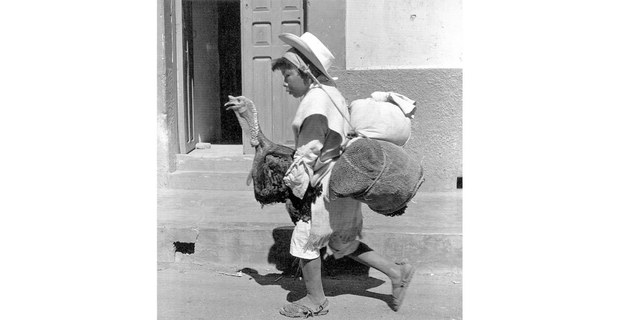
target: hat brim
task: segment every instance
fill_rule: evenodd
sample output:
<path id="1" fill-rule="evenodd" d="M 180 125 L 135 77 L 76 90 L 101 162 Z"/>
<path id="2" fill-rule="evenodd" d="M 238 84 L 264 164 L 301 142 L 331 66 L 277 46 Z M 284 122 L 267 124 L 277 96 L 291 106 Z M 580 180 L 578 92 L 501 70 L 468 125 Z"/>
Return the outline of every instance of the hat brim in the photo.
<path id="1" fill-rule="evenodd" d="M 288 33 L 283 33 L 278 36 L 282 41 L 296 49 L 307 58 L 316 67 L 331 81 L 334 82 L 334 78 L 329 74 L 320 61 L 307 44 L 298 36 L 294 34 Z"/>

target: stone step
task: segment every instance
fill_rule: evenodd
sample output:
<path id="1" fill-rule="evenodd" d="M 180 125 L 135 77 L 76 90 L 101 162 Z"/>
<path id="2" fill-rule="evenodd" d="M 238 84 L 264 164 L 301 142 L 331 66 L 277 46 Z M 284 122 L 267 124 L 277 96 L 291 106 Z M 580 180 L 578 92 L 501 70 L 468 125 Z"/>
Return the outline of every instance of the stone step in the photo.
<path id="1" fill-rule="evenodd" d="M 227 172 L 244 172 L 247 174 L 251 168 L 253 157 L 252 155 L 236 155 L 213 157 L 200 157 L 189 155 L 183 155 L 179 154 L 176 156 L 177 170 L 182 171 L 204 171 Z"/>
<path id="2" fill-rule="evenodd" d="M 253 190 L 252 184 L 247 185 L 247 181 L 249 174 L 249 170 L 247 171 L 176 171 L 169 174 L 168 187 L 172 189 L 199 190 L 219 190 L 242 191 L 249 191 Z"/>
<path id="3" fill-rule="evenodd" d="M 188 154 L 176 154 L 176 171 L 169 174 L 168 187 L 172 189 L 199 190 L 232 190 L 243 191 L 252 190 L 252 186 L 246 184 L 252 164 L 253 159 L 253 155 L 243 155 L 242 145 L 213 145 L 207 149 L 196 149 Z"/>
<path id="4" fill-rule="evenodd" d="M 158 262 L 223 263 L 238 263 L 273 264 L 281 268 L 292 263 L 293 258 L 287 252 L 293 226 L 282 204 L 270 205 L 263 208 L 255 201 L 251 190 L 181 190 L 161 189 L 158 195 Z M 462 265 L 462 197 L 460 191 L 443 193 L 419 193 L 409 207 L 404 215 L 399 217 L 386 217 L 376 213 L 363 206 L 364 224 L 363 241 L 385 256 L 395 260 L 406 258 L 415 263 L 418 268 L 449 270 L 460 269 Z M 175 247 L 174 242 L 194 244 L 194 253 L 184 255 L 182 248 Z"/>

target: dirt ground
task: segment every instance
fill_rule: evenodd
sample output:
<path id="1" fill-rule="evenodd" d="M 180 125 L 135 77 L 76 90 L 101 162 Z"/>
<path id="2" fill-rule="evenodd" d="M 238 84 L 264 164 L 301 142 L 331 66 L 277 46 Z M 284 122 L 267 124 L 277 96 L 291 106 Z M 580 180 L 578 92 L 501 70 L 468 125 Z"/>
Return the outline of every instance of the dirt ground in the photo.
<path id="1" fill-rule="evenodd" d="M 305 295 L 303 280 L 293 274 L 282 273 L 271 266 L 251 266 L 203 264 L 158 263 L 158 320 L 175 319 L 289 319 L 278 313 L 278 309 L 288 302 L 297 300 Z M 365 273 L 357 271 L 355 275 L 331 272 L 324 272 L 323 282 L 326 295 L 330 302 L 329 314 L 320 317 L 325 319 L 462 319 L 462 273 L 446 272 L 437 274 L 427 271 L 415 273 L 403 305 L 398 312 L 392 311 L 387 304 L 391 298 L 391 287 L 388 277 L 373 269 Z"/>

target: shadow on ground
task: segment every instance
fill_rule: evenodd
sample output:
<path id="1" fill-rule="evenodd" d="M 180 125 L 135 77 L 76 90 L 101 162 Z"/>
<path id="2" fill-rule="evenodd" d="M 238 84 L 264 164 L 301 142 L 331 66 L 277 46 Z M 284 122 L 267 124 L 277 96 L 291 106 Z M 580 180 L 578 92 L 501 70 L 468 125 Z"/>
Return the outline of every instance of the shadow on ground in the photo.
<path id="1" fill-rule="evenodd" d="M 343 294 L 350 294 L 378 299 L 389 304 L 391 300 L 391 295 L 367 291 L 381 285 L 386 282 L 369 276 L 369 267 L 366 266 L 346 257 L 339 259 L 334 259 L 332 255 L 325 258 L 325 249 L 321 251 L 323 284 L 326 297 L 331 297 Z M 272 273 L 261 275 L 253 268 L 243 268 L 241 271 L 251 277 L 260 285 L 278 285 L 288 292 L 286 301 L 293 302 L 305 296 L 306 291 L 299 266 L 298 259 L 290 255 L 289 249 L 293 226 L 275 228 L 272 233 L 275 244 L 269 249 L 268 262 L 275 265 L 277 270 L 283 273 Z"/>

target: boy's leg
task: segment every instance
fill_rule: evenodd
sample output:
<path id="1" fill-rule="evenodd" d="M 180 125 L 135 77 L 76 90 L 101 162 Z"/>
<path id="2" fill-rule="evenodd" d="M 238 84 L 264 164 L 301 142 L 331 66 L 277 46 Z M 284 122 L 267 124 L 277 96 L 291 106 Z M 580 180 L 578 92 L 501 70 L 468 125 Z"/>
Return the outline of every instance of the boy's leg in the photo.
<path id="1" fill-rule="evenodd" d="M 322 283 L 321 274 L 321 261 L 318 249 L 306 250 L 305 246 L 307 243 L 311 226 L 311 223 L 300 221 L 298 221 L 293 232 L 291 240 L 290 254 L 300 259 L 300 264 L 308 295 L 307 296 L 314 305 L 320 305 L 325 299 Z"/>
<path id="2" fill-rule="evenodd" d="M 303 298 L 287 305 L 283 306 L 280 310 L 280 314 L 290 317 L 307 317 L 313 315 L 322 315 L 327 313 L 329 305 L 324 293 L 321 275 L 321 260 L 319 254 L 319 250 L 306 250 L 305 246 L 307 242 L 310 228 L 310 223 L 298 221 L 292 235 L 291 244 L 291 255 L 299 258 L 307 293 Z"/>
<path id="3" fill-rule="evenodd" d="M 307 292 L 307 297 L 313 305 L 318 306 L 322 304 L 326 299 L 323 288 L 322 284 L 321 271 L 321 259 L 319 258 L 310 260 L 306 259 L 300 259 L 302 270 L 304 280 Z"/>
<path id="4" fill-rule="evenodd" d="M 323 283 L 321 277 L 321 259 L 319 255 L 319 250 L 315 249 L 309 250 L 305 249 L 310 231 L 311 223 L 298 221 L 295 226 L 291 240 L 291 255 L 298 258 L 304 278 L 304 283 L 306 286 L 306 296 L 292 303 L 286 305 L 280 309 L 280 313 L 286 316 L 295 317 L 308 316 L 309 312 L 315 315 L 325 314 L 327 311 L 328 303 L 323 290 Z"/>
<path id="5" fill-rule="evenodd" d="M 362 242 L 360 242 L 358 248 L 352 253 L 348 255 L 351 258 L 356 261 L 378 270 L 387 275 L 394 284 L 401 280 L 401 266 L 393 262 L 386 259 L 370 248 Z"/>
<path id="6" fill-rule="evenodd" d="M 392 296 L 393 298 L 391 308 L 395 311 L 399 310 L 404 300 L 405 295 L 414 272 L 413 266 L 405 262 L 397 263 L 388 260 L 383 257 L 374 251 L 365 244 L 360 241 L 358 248 L 352 253 L 347 256 L 351 257 L 354 260 L 376 269 L 387 275 L 390 279 L 392 284 Z"/>

